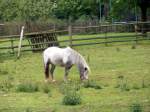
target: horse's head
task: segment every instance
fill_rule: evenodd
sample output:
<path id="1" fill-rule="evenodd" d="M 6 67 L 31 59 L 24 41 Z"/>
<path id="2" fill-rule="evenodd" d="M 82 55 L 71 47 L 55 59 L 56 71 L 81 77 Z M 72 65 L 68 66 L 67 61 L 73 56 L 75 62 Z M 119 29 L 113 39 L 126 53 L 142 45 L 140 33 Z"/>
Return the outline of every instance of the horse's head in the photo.
<path id="1" fill-rule="evenodd" d="M 88 79 L 89 67 L 80 66 L 79 69 L 80 75 L 80 79 L 83 80 L 87 80 Z"/>

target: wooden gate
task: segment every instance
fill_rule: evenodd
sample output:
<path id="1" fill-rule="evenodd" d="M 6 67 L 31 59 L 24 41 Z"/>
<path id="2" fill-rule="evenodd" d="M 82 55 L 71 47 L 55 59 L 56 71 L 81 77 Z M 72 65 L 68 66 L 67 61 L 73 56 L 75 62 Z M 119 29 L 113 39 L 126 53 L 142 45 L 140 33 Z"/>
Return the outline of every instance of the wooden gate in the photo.
<path id="1" fill-rule="evenodd" d="M 56 33 L 52 32 L 43 32 L 45 33 L 41 32 L 43 33 L 34 33 L 26 35 L 26 36 L 31 47 L 33 52 L 40 51 L 41 51 L 47 48 L 47 47 L 54 46 L 59 46 L 59 43 L 57 39 Z"/>

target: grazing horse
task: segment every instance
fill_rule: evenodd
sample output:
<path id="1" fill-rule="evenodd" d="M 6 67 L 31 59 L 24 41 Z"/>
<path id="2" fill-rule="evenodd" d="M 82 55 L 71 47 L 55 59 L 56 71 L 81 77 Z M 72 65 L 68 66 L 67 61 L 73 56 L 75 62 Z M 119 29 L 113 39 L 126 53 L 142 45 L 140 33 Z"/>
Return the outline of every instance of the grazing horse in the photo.
<path id="1" fill-rule="evenodd" d="M 45 74 L 46 82 L 49 81 L 49 65 L 51 65 L 50 72 L 51 78 L 53 82 L 55 81 L 54 78 L 53 73 L 55 69 L 56 65 L 66 68 L 65 69 L 64 81 L 67 81 L 67 78 L 69 71 L 73 65 L 77 65 L 80 75 L 80 78 L 81 80 L 88 79 L 88 73 L 90 70 L 90 69 L 84 58 L 76 51 L 69 47 L 64 48 L 54 47 L 50 47 L 45 50 L 44 50 L 43 54 L 44 64 Z"/>

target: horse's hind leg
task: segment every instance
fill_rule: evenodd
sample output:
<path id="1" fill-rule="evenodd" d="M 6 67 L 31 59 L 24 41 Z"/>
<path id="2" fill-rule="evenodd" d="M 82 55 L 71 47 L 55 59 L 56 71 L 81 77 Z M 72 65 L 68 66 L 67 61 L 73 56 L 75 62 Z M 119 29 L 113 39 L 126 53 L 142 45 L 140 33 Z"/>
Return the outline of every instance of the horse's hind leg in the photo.
<path id="1" fill-rule="evenodd" d="M 56 65 L 51 64 L 50 74 L 51 74 L 52 81 L 55 82 L 53 72 L 54 74 L 55 66 Z"/>
<path id="2" fill-rule="evenodd" d="M 49 76 L 49 63 L 47 62 L 45 66 L 45 78 L 46 80 L 44 81 L 48 82 Z"/>

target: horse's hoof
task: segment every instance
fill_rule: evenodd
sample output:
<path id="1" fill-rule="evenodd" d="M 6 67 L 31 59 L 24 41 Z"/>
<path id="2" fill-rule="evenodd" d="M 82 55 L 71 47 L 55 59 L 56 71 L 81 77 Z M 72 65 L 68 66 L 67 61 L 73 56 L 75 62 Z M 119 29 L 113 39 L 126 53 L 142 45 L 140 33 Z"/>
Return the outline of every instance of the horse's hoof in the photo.
<path id="1" fill-rule="evenodd" d="M 45 80 L 45 83 L 49 83 L 50 81 L 49 80 Z"/>
<path id="2" fill-rule="evenodd" d="M 48 77 L 46 80 L 45 78 L 45 83 L 50 83 L 51 81 L 50 77 L 49 79 Z"/>
<path id="3" fill-rule="evenodd" d="M 71 81 L 71 79 L 68 79 L 68 81 Z"/>
<path id="4" fill-rule="evenodd" d="M 56 82 L 56 80 L 52 80 L 52 82 Z"/>

